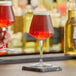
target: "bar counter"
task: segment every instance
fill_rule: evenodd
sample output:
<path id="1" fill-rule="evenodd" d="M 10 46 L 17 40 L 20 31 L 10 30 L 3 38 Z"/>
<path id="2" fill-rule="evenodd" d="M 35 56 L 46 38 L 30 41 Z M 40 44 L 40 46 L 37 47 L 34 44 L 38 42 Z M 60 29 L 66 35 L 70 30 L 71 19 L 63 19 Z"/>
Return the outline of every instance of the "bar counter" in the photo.
<path id="1" fill-rule="evenodd" d="M 45 62 L 56 66 L 60 66 L 62 69 L 62 71 L 46 72 L 44 73 L 40 72 L 26 71 L 22 70 L 22 66 L 26 65 L 27 64 L 32 64 L 27 62 L 26 64 L 25 62 L 21 63 L 7 64 L 0 64 L 0 76 L 76 76 L 76 59 L 68 59 L 70 60 L 66 60 L 52 61 L 45 61 Z M 33 62 L 32 61 L 32 63 L 33 63 Z"/>

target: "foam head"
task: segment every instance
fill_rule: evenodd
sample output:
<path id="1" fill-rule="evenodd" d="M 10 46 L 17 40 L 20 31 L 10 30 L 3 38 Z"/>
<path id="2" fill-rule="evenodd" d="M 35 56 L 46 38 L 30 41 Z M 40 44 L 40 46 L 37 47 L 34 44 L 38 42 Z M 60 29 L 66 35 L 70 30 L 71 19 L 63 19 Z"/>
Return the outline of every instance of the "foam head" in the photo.
<path id="1" fill-rule="evenodd" d="M 12 6 L 12 1 L 0 1 L 0 6 Z"/>
<path id="2" fill-rule="evenodd" d="M 33 13 L 37 15 L 50 15 L 50 13 L 45 11 L 41 12 L 43 11 L 34 11 Z"/>

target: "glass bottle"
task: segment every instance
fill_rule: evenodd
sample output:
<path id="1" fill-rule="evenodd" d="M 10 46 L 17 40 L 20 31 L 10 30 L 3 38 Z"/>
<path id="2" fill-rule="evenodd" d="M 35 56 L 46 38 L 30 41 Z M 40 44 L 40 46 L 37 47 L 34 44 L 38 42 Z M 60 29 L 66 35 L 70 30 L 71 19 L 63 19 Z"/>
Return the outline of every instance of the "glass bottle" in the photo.
<path id="1" fill-rule="evenodd" d="M 76 0 L 74 0 L 74 5 L 75 3 L 73 10 L 68 10 L 68 19 L 65 27 L 64 38 L 64 53 L 67 55 L 76 56 Z"/>
<path id="2" fill-rule="evenodd" d="M 33 15 L 33 9 L 31 4 L 31 0 L 27 0 L 26 13 L 24 16 L 24 25 L 23 29 L 24 27 L 23 40 L 23 49 L 24 53 L 35 53 L 36 51 L 36 39 L 34 38 L 30 35 L 29 34 L 29 30 L 32 19 Z"/>
<path id="3" fill-rule="evenodd" d="M 60 52 L 61 50 L 61 30 L 60 25 L 61 17 L 60 13 L 57 8 L 57 0 L 53 0 L 53 9 L 51 11 L 51 15 L 54 29 L 54 33 L 55 32 L 53 36 L 51 37 L 50 38 L 50 50 L 53 52 Z"/>
<path id="4" fill-rule="evenodd" d="M 60 26 L 61 32 L 61 49 L 63 53 L 64 51 L 64 29 L 67 19 L 67 17 L 65 16 L 61 16 Z"/>
<path id="5" fill-rule="evenodd" d="M 12 0 L 13 4 L 13 8 L 15 16 L 15 22 L 12 26 L 8 27 L 8 31 L 10 32 L 11 37 L 11 41 L 9 42 L 8 47 L 13 48 L 16 50 L 14 51 L 9 51 L 9 54 L 17 53 L 16 54 L 22 53 L 22 45 L 23 37 L 22 39 L 23 31 L 23 25 L 24 27 L 23 20 L 23 12 L 24 12 L 19 6 L 19 0 Z"/>

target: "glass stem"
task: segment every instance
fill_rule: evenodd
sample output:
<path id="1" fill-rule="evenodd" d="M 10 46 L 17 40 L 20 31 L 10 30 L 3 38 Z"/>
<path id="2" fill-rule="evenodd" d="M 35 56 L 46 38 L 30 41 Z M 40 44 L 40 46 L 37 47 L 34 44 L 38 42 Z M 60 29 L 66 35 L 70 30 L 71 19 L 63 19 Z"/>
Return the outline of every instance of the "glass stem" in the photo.
<path id="1" fill-rule="evenodd" d="M 6 43 L 4 43 L 3 46 L 4 49 L 6 49 Z M 8 31 L 8 27 L 6 27 L 6 31 Z"/>
<path id="2" fill-rule="evenodd" d="M 3 49 L 6 49 L 6 44 L 4 42 L 3 47 Z"/>
<path id="3" fill-rule="evenodd" d="M 6 27 L 6 31 L 8 31 L 8 27 Z"/>
<path id="4" fill-rule="evenodd" d="M 43 40 L 40 40 L 40 64 L 43 64 Z"/>

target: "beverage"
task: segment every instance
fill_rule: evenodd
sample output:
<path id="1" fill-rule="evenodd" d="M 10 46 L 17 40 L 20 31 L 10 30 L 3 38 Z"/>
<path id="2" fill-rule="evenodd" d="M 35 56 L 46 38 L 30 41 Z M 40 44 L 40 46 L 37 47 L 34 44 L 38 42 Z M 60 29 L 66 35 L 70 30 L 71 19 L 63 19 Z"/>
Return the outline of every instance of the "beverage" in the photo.
<path id="1" fill-rule="evenodd" d="M 34 9 L 34 11 L 45 11 L 50 8 L 48 7 L 47 8 L 46 10 L 45 5 L 48 6 L 48 2 L 49 3 L 53 4 L 49 1 L 46 2 L 42 0 L 36 0 L 34 3 L 34 0 L 31 0 L 32 6 Z M 45 40 L 44 39 L 43 48 L 44 49 L 43 52 L 47 53 L 45 52 L 49 52 L 50 45 L 49 42 L 50 42 L 49 39 L 49 38 Z M 36 38 L 36 53 L 39 53 L 40 51 L 39 42 Z"/>
<path id="2" fill-rule="evenodd" d="M 69 10 L 68 13 L 68 20 L 65 27 L 65 34 L 63 35 L 65 35 L 64 39 L 65 37 L 64 41 L 65 40 L 64 44 L 65 42 L 64 47 L 64 51 L 66 55 L 69 55 L 76 56 L 76 10 Z"/>
<path id="3" fill-rule="evenodd" d="M 39 63 L 37 63 L 33 65 L 24 66 L 23 67 L 22 69 L 24 70 L 26 66 L 27 68 L 29 66 L 31 69 L 35 69 L 33 68 L 38 69 L 38 67 L 41 71 L 42 69 L 47 70 L 48 68 L 53 71 L 55 70 L 53 69 L 58 70 L 62 69 L 59 67 L 54 67 L 49 64 L 47 64 L 43 63 L 43 43 L 44 39 L 45 39 L 53 35 L 54 33 L 53 27 L 52 26 L 52 22 L 50 16 L 51 15 L 47 12 L 34 12 L 34 14 L 31 25 L 29 33 L 31 35 L 37 39 L 39 40 L 40 46 L 40 59 Z M 32 68 L 30 67 L 32 66 Z M 42 27 L 41 28 L 41 26 L 42 26 Z M 43 36 L 42 37 L 42 35 L 43 35 Z M 40 36 L 41 36 L 41 37 L 40 38 Z"/>
<path id="4" fill-rule="evenodd" d="M 13 23 L 14 23 L 14 15 L 12 7 L 12 2 L 10 1 L 0 1 L 0 26 L 3 30 L 3 27 L 7 27 Z M 1 48 L 3 49 L 0 49 L 0 55 L 3 54 L 3 55 L 8 53 L 7 50 L 9 50 L 5 48 L 9 46 L 6 46 L 9 44 L 5 43 L 4 43 Z M 6 32 L 5 30 L 4 34 Z M 2 40 L 2 42 L 3 42 L 3 41 Z"/>
<path id="5" fill-rule="evenodd" d="M 51 15 L 34 15 L 33 18 L 30 29 L 30 32 L 29 32 L 34 38 L 35 36 L 35 38 L 40 40 L 45 39 L 53 35 L 53 29 L 51 33 L 50 29 L 51 31 L 51 24 L 50 19 L 51 21 L 50 16 Z M 45 26 L 49 26 L 49 28 L 47 27 Z"/>
<path id="6" fill-rule="evenodd" d="M 43 43 L 43 52 L 49 52 L 49 46 L 50 44 L 49 44 L 49 39 L 47 39 L 49 37 L 53 35 L 54 31 L 52 30 L 52 26 L 51 25 L 52 23 L 51 23 L 51 18 L 50 18 L 50 15 L 47 14 L 47 15 L 45 15 L 46 13 L 43 12 L 44 14 L 39 14 L 38 12 L 37 15 L 36 14 L 33 16 L 32 23 L 31 23 L 30 31 L 29 32 L 31 36 L 35 37 L 36 39 L 38 39 L 38 40 L 36 40 L 36 44 L 38 45 L 36 47 L 37 49 L 36 50 L 37 50 L 36 52 L 40 52 L 39 50 L 40 50 L 39 47 L 40 45 L 39 45 L 39 40 L 44 40 L 44 43 Z M 45 27 L 48 26 L 48 27 Z M 46 40 L 45 40 L 46 39 Z"/>
<path id="7" fill-rule="evenodd" d="M 6 27 L 12 24 L 13 22 L 14 24 L 14 17 L 13 14 L 14 16 L 13 11 L 11 11 L 12 7 L 13 6 L 8 6 L 4 5 L 6 6 L 0 6 L 0 27 Z"/>
<path id="8" fill-rule="evenodd" d="M 72 4 L 70 10 L 68 10 L 68 19 L 66 23 L 64 35 L 64 41 L 65 39 L 64 44 L 64 53 L 67 55 L 76 56 L 76 0 L 73 0 L 73 6 Z"/>

